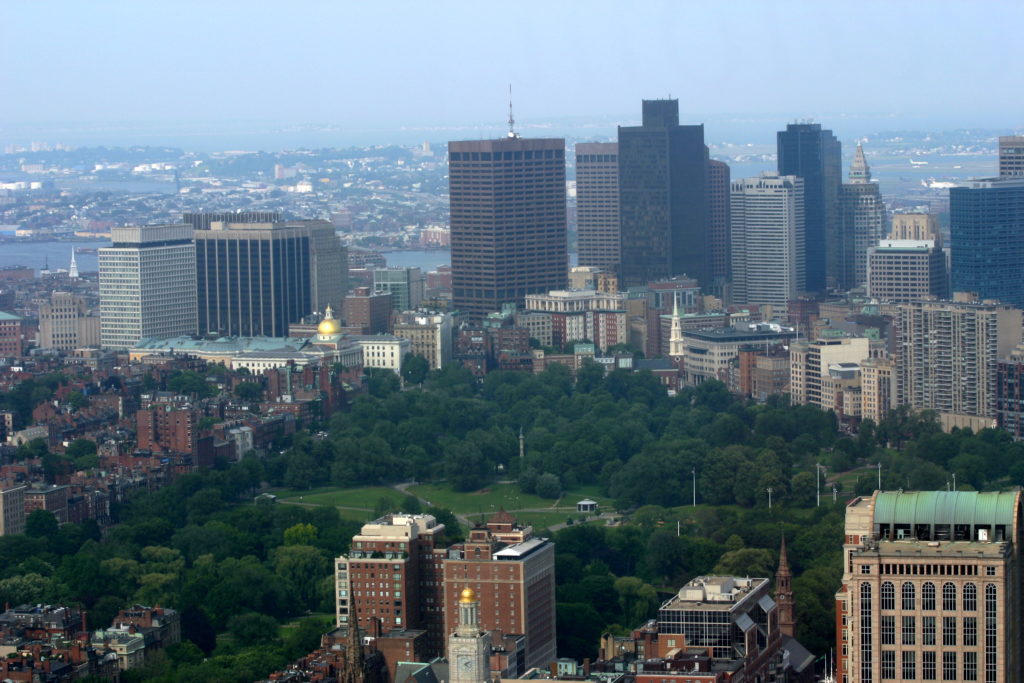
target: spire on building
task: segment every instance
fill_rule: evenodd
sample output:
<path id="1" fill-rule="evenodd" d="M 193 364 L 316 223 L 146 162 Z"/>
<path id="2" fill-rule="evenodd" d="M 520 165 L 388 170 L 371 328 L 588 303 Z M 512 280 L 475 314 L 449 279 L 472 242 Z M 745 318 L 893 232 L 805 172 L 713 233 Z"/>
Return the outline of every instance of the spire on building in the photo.
<path id="1" fill-rule="evenodd" d="M 849 174 L 849 181 L 852 183 L 869 183 L 871 179 L 870 169 L 867 163 L 863 150 L 862 145 L 858 142 L 854 158 L 851 164 Z"/>
<path id="2" fill-rule="evenodd" d="M 681 358 L 684 354 L 684 340 L 682 330 L 682 323 L 679 311 L 678 299 L 679 293 L 674 291 L 673 296 L 673 311 L 671 321 L 671 325 L 669 345 L 669 356 L 675 358 Z"/>
<path id="3" fill-rule="evenodd" d="M 794 638 L 796 624 L 792 588 L 792 572 L 789 566 L 784 533 L 781 543 L 778 568 L 776 573 L 775 598 L 778 608 L 778 622 L 780 633 Z"/>
<path id="4" fill-rule="evenodd" d="M 69 270 L 69 277 L 73 279 L 79 278 L 79 273 L 76 261 L 75 251 L 72 247 L 71 260 Z"/>
<path id="5" fill-rule="evenodd" d="M 509 83 L 509 114 L 508 123 L 509 125 L 508 138 L 519 138 L 518 134 L 515 133 L 514 128 L 515 123 L 513 115 L 512 98 L 512 87 Z"/>
<path id="6" fill-rule="evenodd" d="M 341 683 L 363 683 L 365 677 L 364 666 L 364 657 L 357 623 L 354 621 L 349 624 L 346 645 L 346 656 L 343 670 L 338 678 Z"/>

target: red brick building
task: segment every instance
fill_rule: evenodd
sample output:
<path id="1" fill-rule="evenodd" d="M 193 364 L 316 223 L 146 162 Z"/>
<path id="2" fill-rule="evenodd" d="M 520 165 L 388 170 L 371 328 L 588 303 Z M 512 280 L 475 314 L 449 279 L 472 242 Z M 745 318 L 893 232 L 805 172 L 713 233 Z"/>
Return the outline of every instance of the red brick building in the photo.
<path id="1" fill-rule="evenodd" d="M 20 357 L 23 352 L 23 326 L 21 318 L 12 314 L 0 311 L 0 358 L 15 357 Z"/>

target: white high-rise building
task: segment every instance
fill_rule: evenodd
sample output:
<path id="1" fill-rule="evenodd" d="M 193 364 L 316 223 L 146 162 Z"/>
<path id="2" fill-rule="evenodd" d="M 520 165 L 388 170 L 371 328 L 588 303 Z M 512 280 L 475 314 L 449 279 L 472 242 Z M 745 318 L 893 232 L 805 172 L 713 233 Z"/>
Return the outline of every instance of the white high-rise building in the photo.
<path id="1" fill-rule="evenodd" d="M 760 177 L 737 180 L 731 184 L 731 204 L 733 304 L 771 304 L 776 312 L 785 312 L 789 301 L 798 297 L 805 289 L 805 255 L 804 182 L 802 178 L 765 173 Z"/>
<path id="2" fill-rule="evenodd" d="M 108 348 L 131 348 L 142 338 L 164 338 L 197 333 L 196 260 L 192 226 L 174 225 L 116 227 L 112 229 L 112 247 L 99 249 L 101 330 L 101 346 Z"/>

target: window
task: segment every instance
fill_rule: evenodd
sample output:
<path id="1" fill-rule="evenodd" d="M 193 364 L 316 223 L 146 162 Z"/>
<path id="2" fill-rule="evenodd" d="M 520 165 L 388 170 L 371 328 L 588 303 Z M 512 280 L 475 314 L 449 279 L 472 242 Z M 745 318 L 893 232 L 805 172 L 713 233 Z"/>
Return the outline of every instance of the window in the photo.
<path id="1" fill-rule="evenodd" d="M 914 645 L 916 638 L 916 618 L 913 616 L 902 616 L 902 644 L 907 645 Z"/>
<path id="2" fill-rule="evenodd" d="M 873 675 L 872 620 L 872 585 L 867 582 L 862 582 L 860 589 L 860 622 L 861 662 L 860 680 L 864 683 L 872 683 Z"/>
<path id="3" fill-rule="evenodd" d="M 963 589 L 963 611 L 972 612 L 977 610 L 977 586 L 973 583 L 967 583 Z"/>
<path id="4" fill-rule="evenodd" d="M 870 572 L 870 565 L 861 565 L 860 570 L 862 574 L 869 574 Z"/>
<path id="5" fill-rule="evenodd" d="M 996 683 L 997 676 L 997 590 L 994 584 L 988 583 L 985 587 L 985 607 L 984 611 L 985 627 L 985 642 L 984 646 L 985 656 L 985 683 Z"/>
<path id="6" fill-rule="evenodd" d="M 925 582 L 922 587 L 922 610 L 934 610 L 936 606 L 936 589 L 934 583 L 930 582 Z"/>
<path id="7" fill-rule="evenodd" d="M 948 582 L 943 585 L 942 590 L 943 610 L 948 611 L 956 611 L 956 587 L 952 582 Z"/>
<path id="8" fill-rule="evenodd" d="M 922 654 L 922 678 L 925 680 L 936 680 L 936 653 L 933 651 L 924 651 Z"/>
<path id="9" fill-rule="evenodd" d="M 965 617 L 963 621 L 963 645 L 968 646 L 977 646 L 977 617 Z"/>
<path id="10" fill-rule="evenodd" d="M 922 618 L 922 645 L 935 645 L 936 641 L 936 624 L 935 617 L 926 616 Z"/>
<path id="11" fill-rule="evenodd" d="M 957 678 L 957 653 L 954 651 L 943 651 L 943 681 L 955 681 Z"/>
<path id="12" fill-rule="evenodd" d="M 895 617 L 882 615 L 880 618 L 881 644 L 885 645 L 890 645 L 895 644 Z"/>
<path id="13" fill-rule="evenodd" d="M 963 662 L 963 679 L 966 681 L 977 681 L 977 652 L 970 651 L 964 653 Z"/>
<path id="14" fill-rule="evenodd" d="M 902 586 L 902 610 L 915 610 L 916 594 L 916 590 L 914 584 L 910 582 L 904 582 Z"/>
<path id="15" fill-rule="evenodd" d="M 881 678 L 884 680 L 891 680 L 895 679 L 896 666 L 895 665 L 895 651 L 887 650 L 883 650 L 881 653 Z"/>
<path id="16" fill-rule="evenodd" d="M 956 646 L 956 617 L 943 617 L 943 645 L 948 646 Z"/>
<path id="17" fill-rule="evenodd" d="M 902 654 L 902 676 L 903 680 L 916 680 L 916 653 L 913 651 L 904 651 Z"/>
<path id="18" fill-rule="evenodd" d="M 986 576 L 995 576 L 996 572 L 996 568 L 993 566 L 989 566 L 987 567 L 986 568 Z"/>
<path id="19" fill-rule="evenodd" d="M 891 610 L 895 609 L 895 590 L 893 582 L 886 581 L 881 584 L 880 595 L 880 609 L 885 610 Z"/>

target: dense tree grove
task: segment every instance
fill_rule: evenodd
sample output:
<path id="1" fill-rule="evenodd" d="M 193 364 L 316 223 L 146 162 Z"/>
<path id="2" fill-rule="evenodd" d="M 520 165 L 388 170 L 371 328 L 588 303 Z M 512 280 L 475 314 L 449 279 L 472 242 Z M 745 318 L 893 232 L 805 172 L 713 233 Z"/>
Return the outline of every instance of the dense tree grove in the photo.
<path id="1" fill-rule="evenodd" d="M 334 508 L 252 503 L 252 496 L 264 484 L 300 489 L 331 485 L 341 487 L 445 479 L 457 491 L 473 491 L 498 478 L 515 478 L 523 491 L 552 499 L 580 485 L 597 485 L 629 518 L 625 525 L 576 524 L 556 532 L 559 654 L 577 657 L 592 656 L 602 630 L 624 631 L 653 616 L 659 603 L 688 579 L 706 572 L 773 576 L 781 534 L 786 533 L 793 570 L 800 639 L 815 652 L 824 652 L 833 636 L 833 595 L 839 583 L 844 496 L 833 504 L 830 481 L 817 508 L 817 463 L 842 478 L 846 496 L 873 491 L 880 471 L 884 488 L 944 488 L 954 475 L 962 489 L 1024 484 L 1024 447 L 997 430 L 940 432 L 934 414 L 897 410 L 877 425 L 866 421 L 855 436 L 839 431 L 834 415 L 776 398 L 761 406 L 737 399 L 716 381 L 671 396 L 650 373 L 605 372 L 589 363 L 574 375 L 558 364 L 537 375 L 496 371 L 479 384 L 464 368 L 408 373 L 405 390 L 391 371 L 369 372 L 369 392 L 317 430 L 301 431 L 278 445 L 265 460 L 249 455 L 239 463 L 181 477 L 166 489 L 138 496 L 114 513 L 119 524 L 102 537 L 94 523 L 58 525 L 48 512 L 32 513 L 26 535 L 0 538 L 0 602 L 66 602 L 89 609 L 91 624 L 106 624 L 118 609 L 133 602 L 166 605 L 182 611 L 186 642 L 129 679 L 180 680 L 252 680 L 313 645 L 323 621 L 307 621 L 280 638 L 274 625 L 308 612 L 332 611 L 331 558 L 346 550 L 358 524 L 342 520 Z M 2 402 L 21 414 L 52 393 L 55 383 L 43 377 Z M 182 373 L 174 377 L 175 390 L 203 396 L 212 386 L 201 375 Z M 93 443 L 73 442 L 66 459 L 91 465 L 96 457 Z M 449 511 L 429 510 L 454 531 L 459 527 Z M 421 501 L 409 496 L 402 508 L 420 512 Z M 519 458 L 519 431 L 525 435 L 525 457 Z M 242 383 L 237 393 L 258 395 Z M 391 511 L 383 498 L 376 512 Z"/>

